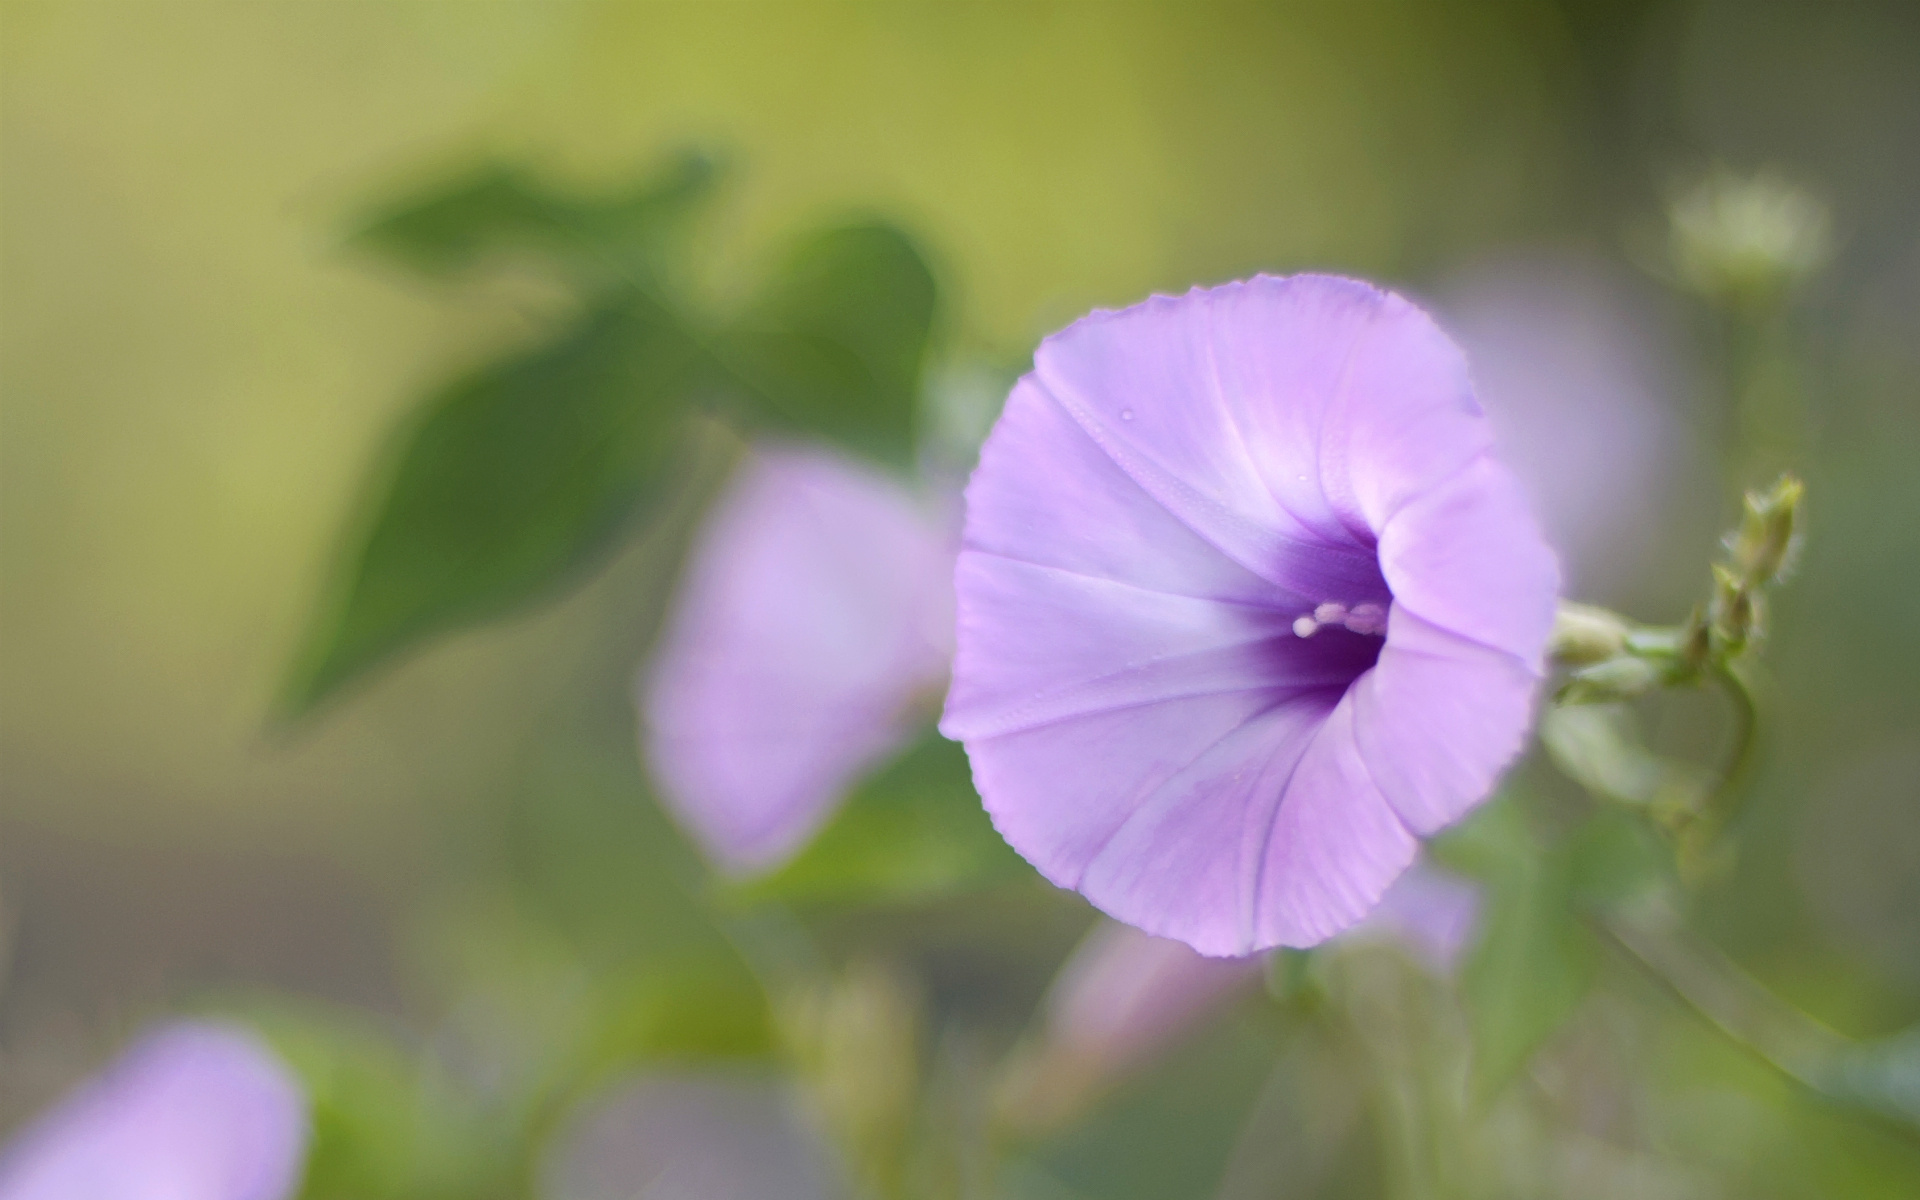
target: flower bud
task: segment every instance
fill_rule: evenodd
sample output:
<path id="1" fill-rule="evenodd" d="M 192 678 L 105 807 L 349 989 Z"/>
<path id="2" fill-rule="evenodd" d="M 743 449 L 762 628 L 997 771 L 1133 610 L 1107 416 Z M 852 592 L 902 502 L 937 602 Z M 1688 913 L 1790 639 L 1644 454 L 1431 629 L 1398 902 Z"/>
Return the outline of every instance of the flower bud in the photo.
<path id="1" fill-rule="evenodd" d="M 1630 629 L 1623 618 L 1603 608 L 1563 600 L 1557 609 L 1549 644 L 1549 653 L 1558 661 L 1575 667 L 1599 663 L 1623 654 L 1628 646 Z"/>
<path id="2" fill-rule="evenodd" d="M 1745 495 L 1741 527 L 1731 538 L 1729 549 L 1733 566 L 1744 580 L 1754 586 L 1765 586 L 1775 582 L 1791 567 L 1798 547 L 1797 531 L 1798 511 L 1804 492 L 1804 484 L 1792 474 L 1783 475 L 1765 493 L 1750 491 Z"/>
<path id="3" fill-rule="evenodd" d="M 1562 704 L 1584 704 L 1626 699 L 1651 691 L 1663 682 L 1664 674 L 1661 668 L 1647 659 L 1624 655 L 1576 670 L 1570 681 L 1560 693 L 1559 699 Z"/>
<path id="4" fill-rule="evenodd" d="M 1821 267 L 1831 253 L 1830 216 L 1824 203 L 1769 171 L 1745 177 L 1724 168 L 1716 169 L 1673 201 L 1669 208 L 1670 252 L 1681 283 L 1702 294 L 1716 299 L 1769 297 Z"/>
<path id="5" fill-rule="evenodd" d="M 1686 673 L 1698 672 L 1705 667 L 1710 658 L 1713 644 L 1711 619 L 1696 606 L 1683 629 L 1676 656 L 1678 662 Z"/>
<path id="6" fill-rule="evenodd" d="M 1721 564 L 1715 564 L 1711 567 L 1714 578 L 1714 593 L 1710 608 L 1711 635 L 1723 652 L 1738 653 L 1762 633 L 1762 597 L 1739 573 Z"/>

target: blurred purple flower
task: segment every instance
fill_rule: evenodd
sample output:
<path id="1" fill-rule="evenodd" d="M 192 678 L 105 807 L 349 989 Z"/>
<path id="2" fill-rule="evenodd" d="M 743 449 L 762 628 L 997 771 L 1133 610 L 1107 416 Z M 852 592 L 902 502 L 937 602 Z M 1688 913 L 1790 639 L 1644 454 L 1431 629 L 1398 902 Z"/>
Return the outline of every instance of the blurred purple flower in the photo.
<path id="1" fill-rule="evenodd" d="M 1041 343 L 1034 370 L 1016 386 L 970 481 L 958 584 L 958 656 L 942 732 L 966 742 L 979 788 L 1000 832 L 1046 876 L 1121 920 L 1216 956 L 1317 943 L 1360 920 L 1414 857 L 1417 839 L 1455 820 L 1486 796 L 1527 733 L 1558 577 L 1517 483 L 1491 455 L 1491 430 L 1472 394 L 1463 357 L 1426 315 L 1403 299 L 1354 280 L 1271 276 L 1092 315 Z"/>
<path id="2" fill-rule="evenodd" d="M 759 451 L 744 463 L 700 534 L 651 669 L 641 683 L 644 743 L 668 807 L 716 865 L 739 874 L 769 869 L 797 852 L 831 814 L 850 786 L 912 735 L 914 700 L 937 697 L 951 658 L 953 540 L 904 487 L 881 474 L 820 449 L 785 448 Z"/>
<path id="3" fill-rule="evenodd" d="M 1681 356 L 1657 316 L 1659 299 L 1596 264 L 1569 254 L 1532 254 L 1479 263 L 1449 280 L 1438 292 L 1444 323 L 1468 352 L 1477 392 L 1495 429 L 1502 456 L 1525 487 L 1575 590 L 1585 594 L 1645 567 L 1648 526 L 1669 522 L 1682 474 L 1696 449 L 1675 407 Z"/>
<path id="4" fill-rule="evenodd" d="M 1205 957 L 1180 941 L 1153 936 L 1118 922 L 1102 921 L 1081 941 L 1056 976 L 1046 996 L 1037 1043 L 1010 1078 L 1011 1087 L 1003 1100 L 1015 1125 L 1051 1126 L 1069 1117 L 1121 1076 L 1144 1066 L 1217 1017 L 1254 986 L 1265 968 L 1265 956 Z M 1418 860 L 1390 887 L 1372 913 L 1337 939 L 1341 945 L 1384 941 L 1400 945 L 1436 976 L 1449 977 L 1477 931 L 1481 889 L 1470 881 Z"/>
<path id="5" fill-rule="evenodd" d="M 1099 1060 L 1106 1070 L 1123 1070 L 1151 1058 L 1228 1005 L 1262 974 L 1264 957 L 1204 957 L 1182 942 L 1154 936 L 1118 922 L 1102 921 L 1085 937 L 1058 973 L 1045 1001 L 1045 1040 L 1056 1054 L 1078 1060 Z M 1419 860 L 1398 878 L 1367 918 L 1340 937 L 1340 943 L 1387 940 L 1402 944 L 1435 974 L 1448 975 L 1475 932 L 1480 900 L 1478 885 Z"/>
<path id="6" fill-rule="evenodd" d="M 1044 1000 L 1038 1034 L 1005 1077 L 999 1102 L 1003 1121 L 1030 1134 L 1067 1123 L 1120 1078 L 1152 1062 L 1227 1008 L 1256 984 L 1264 965 L 1261 957 L 1207 958 L 1179 941 L 1156 937 L 1119 922 L 1101 921 L 1084 937 L 1057 974 Z"/>
<path id="7" fill-rule="evenodd" d="M 642 1076 L 631 1079 L 583 1109 L 560 1138 L 544 1172 L 542 1194 L 560 1200 L 829 1200 L 849 1193 L 838 1158 L 805 1114 L 792 1088 L 774 1079 L 709 1072 Z"/>
<path id="8" fill-rule="evenodd" d="M 305 1096 L 284 1064 L 251 1035 L 223 1025 L 185 1021 L 147 1035 L 101 1076 L 87 1083 L 24 1132 L 0 1158 L 0 1200 L 278 1200 L 293 1195 L 301 1176 L 308 1135 Z"/>
<path id="9" fill-rule="evenodd" d="M 1258 979 L 1264 964 L 1260 957 L 1207 958 L 1177 940 L 1156 937 L 1118 922 L 1102 922 L 1080 943 L 1056 977 L 1046 1000 L 1045 1029 L 1048 1041 L 1073 1056 L 1099 1060 L 1115 1071 L 1148 1060 L 1221 1009 Z"/>
<path id="10" fill-rule="evenodd" d="M 1437 976 L 1450 976 L 1478 932 L 1481 904 L 1481 887 L 1469 880 L 1419 860 L 1398 878 L 1367 917 L 1344 936 L 1342 941 L 1389 940 L 1404 946 L 1420 963 Z"/>

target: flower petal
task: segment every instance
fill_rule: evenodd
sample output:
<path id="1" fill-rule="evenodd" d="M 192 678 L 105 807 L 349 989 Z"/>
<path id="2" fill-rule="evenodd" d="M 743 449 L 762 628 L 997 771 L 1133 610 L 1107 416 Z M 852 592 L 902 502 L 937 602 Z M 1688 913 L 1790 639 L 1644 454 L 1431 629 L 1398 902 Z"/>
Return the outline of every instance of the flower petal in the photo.
<path id="1" fill-rule="evenodd" d="M 1151 500 L 1224 555 L 1307 608 L 1327 598 L 1380 599 L 1384 597 L 1370 544 L 1334 526 L 1333 534 L 1296 519 L 1269 488 L 1255 455 L 1267 449 L 1249 443 L 1243 406 L 1260 404 L 1262 397 L 1225 393 L 1214 365 L 1218 350 L 1210 294 L 1197 292 L 1183 299 L 1160 297 L 1119 313 L 1096 313 L 1041 343 L 1031 384 L 1062 409 Z M 1280 466 L 1298 475 L 1314 471 L 1311 440 L 1290 440 L 1280 447 Z M 1318 385 L 1332 391 L 1338 364 L 1331 360 Z"/>
<path id="2" fill-rule="evenodd" d="M 1399 507 L 1487 451 L 1491 435 L 1470 387 L 1464 358 L 1427 315 L 1398 296 L 1346 278 L 1302 275 L 1283 278 L 1264 276 L 1174 298 L 1160 296 L 1121 312 L 1098 312 L 1042 343 L 1033 377 L 1145 491 L 1231 558 L 1278 585 L 1320 600 L 1373 600 L 1371 554 L 1375 534 Z"/>
<path id="3" fill-rule="evenodd" d="M 903 488 L 877 473 L 819 450 L 763 451 L 745 465 L 701 534 L 641 699 L 649 759 L 670 809 L 719 866 L 741 872 L 770 868 L 798 850 L 823 822 L 850 785 L 910 735 L 906 710 L 915 696 L 936 686 L 946 670 L 952 628 L 951 545 Z"/>
<path id="4" fill-rule="evenodd" d="M 1337 711 L 1338 691 L 1230 693 L 1123 709 L 968 744 L 978 783 L 998 828 L 1050 881 L 1079 890 L 1106 913 L 1156 935 L 1176 938 L 1211 956 L 1244 954 L 1276 943 L 1309 945 L 1362 915 L 1412 854 L 1413 840 L 1372 784 L 1353 749 L 1347 717 L 1326 747 L 1329 713 Z"/>
<path id="5" fill-rule="evenodd" d="M 1287 594 L 1239 565 L 1178 520 L 1117 465 L 1058 404 L 1029 379 L 1016 388 L 984 454 L 992 469 L 977 471 L 967 493 L 968 523 L 958 576 L 970 599 L 960 616 L 959 655 L 942 730 L 954 738 L 986 737 L 1120 705 L 1240 688 L 1317 686 L 1343 682 L 1369 662 L 1376 644 L 1356 644 L 1342 635 L 1304 641 L 1291 635 L 1291 622 L 1319 600 Z"/>
<path id="6" fill-rule="evenodd" d="M 1124 584 L 969 551 L 960 556 L 957 584 L 969 597 L 969 633 L 962 645 L 991 643 L 995 654 L 959 673 L 942 729 L 951 737 L 970 739 L 994 736 L 1106 710 L 1232 691 L 1343 687 L 1372 661 L 1380 642 L 1338 630 L 1306 640 L 1293 635 L 1291 614 L 1253 605 L 1231 604 L 1143 590 Z M 1089 611 L 1102 613 L 1101 620 L 1087 620 Z"/>
<path id="7" fill-rule="evenodd" d="M 1292 774 L 1267 838 L 1256 902 L 1258 922 L 1249 948 L 1277 945 L 1304 947 L 1317 944 L 1362 919 L 1417 854 L 1417 842 L 1384 797 L 1354 737 L 1355 703 L 1350 691 L 1329 714 Z"/>
<path id="8" fill-rule="evenodd" d="M 1045 877 L 1060 886 L 1080 889 L 1112 915 L 1151 931 L 1190 940 L 1172 928 L 1202 919 L 1170 912 L 1155 914 L 1153 898 L 1115 908 L 1083 886 L 1088 867 L 1112 845 L 1129 819 L 1158 799 L 1162 808 L 1185 799 L 1201 805 L 1208 827 L 1229 840 L 1198 847 L 1210 864 L 1214 896 L 1190 895 L 1183 906 L 1206 911 L 1210 901 L 1227 905 L 1217 945 L 1236 941 L 1237 914 L 1244 908 L 1235 876 L 1237 850 L 1258 833 L 1279 787 L 1249 802 L 1246 762 L 1207 755 L 1225 741 L 1240 746 L 1283 730 L 1308 735 L 1315 717 L 1333 702 L 1319 693 L 1249 692 L 1226 693 L 1108 711 L 996 737 L 968 740 L 975 780 L 998 829 Z M 1209 803 L 1214 788 L 1240 783 L 1235 796 Z M 1243 812 L 1248 802 L 1258 803 L 1258 812 Z M 1291 760 L 1274 767 L 1283 773 Z"/>
<path id="9" fill-rule="evenodd" d="M 1508 653 L 1529 669 L 1538 672 L 1553 620 L 1559 584 L 1557 564 L 1537 527 L 1520 486 L 1504 466 L 1484 456 L 1399 510 L 1383 529 L 1379 552 L 1383 571 L 1393 592 L 1395 609 L 1406 608 L 1451 632 Z"/>
<path id="10" fill-rule="evenodd" d="M 1376 782 L 1402 820 L 1419 835 L 1430 835 L 1454 822 L 1491 793 L 1502 772 L 1522 750 L 1540 677 L 1514 657 L 1440 628 L 1397 606 L 1391 615 L 1387 643 L 1376 666 L 1352 686 L 1356 741 Z"/>
<path id="11" fill-rule="evenodd" d="M 306 1100 L 287 1067 L 252 1035 L 224 1025 L 184 1021 L 146 1036 L 111 1067 L 26 1130 L 0 1157 L 0 1196 L 7 1200 L 73 1200 L 77 1197 L 111 1197 L 115 1200 L 284 1200 L 292 1195 L 300 1177 L 307 1141 Z"/>
<path id="12" fill-rule="evenodd" d="M 1170 594 L 1260 604 L 1272 604 L 1276 592 L 1272 581 L 1242 566 L 1180 520 L 1117 463 L 1031 375 L 1017 383 L 981 455 L 991 469 L 976 471 L 966 493 L 966 546 L 981 552 Z"/>

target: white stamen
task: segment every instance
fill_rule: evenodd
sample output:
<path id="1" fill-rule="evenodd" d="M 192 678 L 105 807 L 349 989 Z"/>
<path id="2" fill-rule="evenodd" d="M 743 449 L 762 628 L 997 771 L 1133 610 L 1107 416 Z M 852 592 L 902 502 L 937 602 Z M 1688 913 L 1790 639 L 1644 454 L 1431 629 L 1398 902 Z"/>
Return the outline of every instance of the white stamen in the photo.
<path id="1" fill-rule="evenodd" d="M 1300 638 L 1310 637 L 1322 627 L 1338 626 L 1357 634 L 1372 636 L 1384 636 L 1388 623 L 1388 606 L 1374 602 L 1363 602 L 1350 607 L 1342 602 L 1329 601 L 1318 604 L 1311 614 L 1298 617 L 1292 624 L 1293 633 Z"/>
<path id="2" fill-rule="evenodd" d="M 1384 632 L 1386 625 L 1386 611 L 1381 605 L 1369 602 L 1356 605 L 1349 614 L 1345 624 L 1350 631 L 1361 634 L 1378 634 Z"/>

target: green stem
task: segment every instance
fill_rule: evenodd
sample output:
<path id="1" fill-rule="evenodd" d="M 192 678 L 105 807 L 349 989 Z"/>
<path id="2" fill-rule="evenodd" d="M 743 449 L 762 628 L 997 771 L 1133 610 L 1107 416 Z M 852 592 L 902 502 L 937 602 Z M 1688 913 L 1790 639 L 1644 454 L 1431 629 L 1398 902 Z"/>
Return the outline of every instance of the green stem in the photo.
<path id="1" fill-rule="evenodd" d="M 1913 1033 L 1883 1042 L 1861 1043 L 1837 1033 L 1772 993 L 1711 944 L 1668 921 L 1656 925 L 1605 917 L 1594 919 L 1595 930 L 1652 979 L 1736 1045 L 1779 1074 L 1818 1097 L 1887 1119 L 1906 1137 L 1920 1139 L 1920 1103 L 1915 1102 L 1913 1082 L 1890 1077 L 1887 1067 L 1894 1055 L 1911 1054 Z"/>
<path id="2" fill-rule="evenodd" d="M 1729 698 L 1733 708 L 1732 742 L 1712 789 L 1704 797 L 1697 811 L 1675 827 L 1682 875 L 1695 880 L 1711 869 L 1723 835 L 1741 810 L 1756 757 L 1760 719 L 1759 703 L 1753 688 L 1736 665 L 1719 661 L 1708 668 L 1707 673 Z"/>

